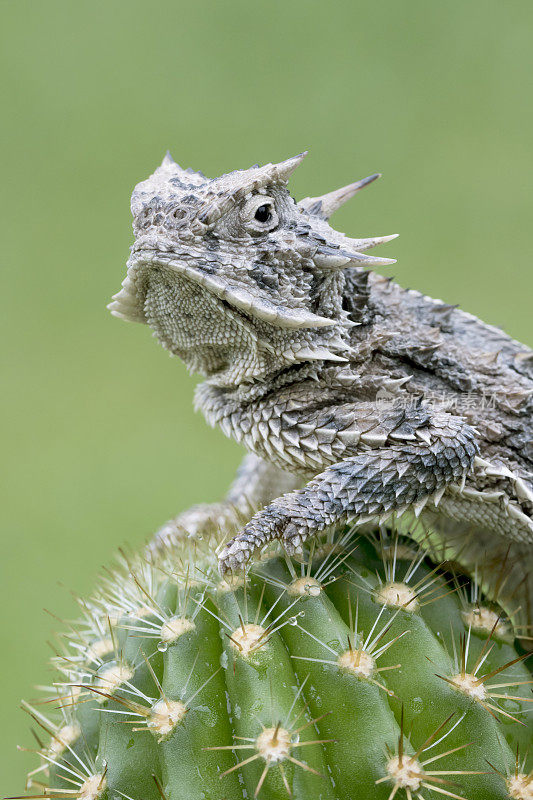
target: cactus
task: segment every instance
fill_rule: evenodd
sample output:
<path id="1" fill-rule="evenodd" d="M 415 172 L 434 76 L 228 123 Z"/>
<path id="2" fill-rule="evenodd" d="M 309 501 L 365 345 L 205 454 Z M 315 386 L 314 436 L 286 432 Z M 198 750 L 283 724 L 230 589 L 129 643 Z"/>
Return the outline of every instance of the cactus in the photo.
<path id="1" fill-rule="evenodd" d="M 233 800 L 256 797 L 267 800 L 419 800 L 440 797 L 484 800 L 533 798 L 533 774 L 526 760 L 533 729 L 529 707 L 532 683 L 526 652 L 516 643 L 512 602 L 505 613 L 503 580 L 499 598 L 484 600 L 479 576 L 469 577 L 431 559 L 426 550 L 396 533 L 357 535 L 347 530 L 330 533 L 293 558 L 271 547 L 247 574 L 221 580 L 216 569 L 216 541 L 184 539 L 162 553 L 122 554 L 116 566 L 104 574 L 99 591 L 88 602 L 79 600 L 82 618 L 62 635 L 62 649 L 53 660 L 59 676 L 40 704 L 24 705 L 37 727 L 40 763 L 27 779 L 30 796 L 84 800 Z"/>

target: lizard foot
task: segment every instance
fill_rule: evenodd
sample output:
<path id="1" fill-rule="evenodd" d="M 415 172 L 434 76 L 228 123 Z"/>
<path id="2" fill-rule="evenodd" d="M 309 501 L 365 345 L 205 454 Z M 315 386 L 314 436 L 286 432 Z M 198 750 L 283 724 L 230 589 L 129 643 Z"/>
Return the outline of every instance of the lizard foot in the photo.
<path id="1" fill-rule="evenodd" d="M 289 510 L 275 504 L 271 504 L 254 516 L 244 527 L 241 532 L 225 545 L 219 555 L 219 570 L 222 575 L 243 569 L 250 560 L 261 548 L 274 539 L 280 540 L 288 554 L 293 555 L 299 552 L 303 543 L 313 532 L 305 519 L 291 514 Z"/>

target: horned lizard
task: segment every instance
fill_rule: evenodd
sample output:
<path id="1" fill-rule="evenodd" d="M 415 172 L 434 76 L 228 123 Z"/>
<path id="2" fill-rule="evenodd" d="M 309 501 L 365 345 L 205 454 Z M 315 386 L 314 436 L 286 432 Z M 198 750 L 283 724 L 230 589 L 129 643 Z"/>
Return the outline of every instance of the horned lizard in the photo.
<path id="1" fill-rule="evenodd" d="M 149 325 L 162 345 L 206 380 L 196 388 L 196 404 L 207 420 L 244 445 L 248 454 L 224 504 L 192 508 L 163 527 L 156 542 L 169 541 L 183 529 L 198 530 L 210 519 L 229 518 L 237 507 L 250 519 L 219 555 L 222 573 L 243 567 L 264 544 L 279 538 L 290 552 L 296 552 L 309 536 L 345 519 L 357 525 L 396 518 L 407 511 L 457 544 L 458 557 L 471 564 L 482 554 L 497 566 L 511 544 L 508 570 L 514 583 L 521 583 L 523 605 L 533 606 L 531 567 L 533 546 L 533 351 L 459 308 L 404 288 L 373 270 L 395 262 L 365 252 L 395 237 L 349 238 L 331 228 L 327 221 L 336 209 L 379 176 L 375 175 L 324 195 L 295 202 L 286 187 L 289 177 L 306 153 L 279 163 L 270 163 L 208 179 L 201 172 L 181 168 L 168 154 L 151 177 L 136 186 L 132 198 L 134 241 L 122 287 L 108 307 L 116 317 Z"/>

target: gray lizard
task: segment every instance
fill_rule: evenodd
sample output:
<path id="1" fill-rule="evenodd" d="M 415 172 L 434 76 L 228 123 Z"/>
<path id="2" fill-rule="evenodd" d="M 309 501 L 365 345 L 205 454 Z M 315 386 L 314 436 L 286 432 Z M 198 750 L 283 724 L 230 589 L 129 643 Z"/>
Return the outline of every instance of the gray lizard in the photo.
<path id="1" fill-rule="evenodd" d="M 354 239 L 336 231 L 327 224 L 330 215 L 378 174 L 327 194 L 294 202 L 286 182 L 305 154 L 278 163 L 238 170 L 214 179 L 181 167 L 167 154 L 160 167 L 132 193 L 134 241 L 122 287 L 109 306 L 115 317 L 148 324 L 162 345 L 207 379 L 197 387 L 196 404 L 208 422 L 243 444 L 249 453 L 224 504 L 194 508 L 164 526 L 157 541 L 171 541 L 184 527 L 193 533 L 211 519 L 228 519 L 236 508 L 251 518 L 220 553 L 221 573 L 241 568 L 264 544 L 279 538 L 290 553 L 298 551 L 309 536 L 348 519 L 356 524 L 396 520 L 406 511 L 456 544 L 457 557 L 471 564 L 481 556 L 496 569 L 512 545 L 507 571 L 520 589 L 522 606 L 533 608 L 532 580 L 529 576 L 533 547 L 533 352 L 501 331 L 454 307 L 402 287 L 372 270 L 395 262 L 365 253 L 395 236 Z"/>

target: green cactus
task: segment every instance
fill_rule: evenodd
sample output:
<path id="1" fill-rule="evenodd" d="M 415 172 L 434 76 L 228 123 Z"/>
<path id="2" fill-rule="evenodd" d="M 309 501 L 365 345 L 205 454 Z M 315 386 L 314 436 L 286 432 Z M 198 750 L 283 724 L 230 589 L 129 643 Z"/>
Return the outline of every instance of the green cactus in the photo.
<path id="1" fill-rule="evenodd" d="M 233 800 L 256 797 L 262 800 L 428 800 L 436 797 L 532 800 L 533 773 L 527 774 L 526 754 L 533 728 L 529 706 L 532 682 L 526 654 L 516 642 L 512 618 L 495 602 L 484 602 L 476 580 L 453 572 L 450 564 L 435 565 L 414 543 L 395 534 L 358 536 L 343 530 L 314 543 L 296 560 L 271 547 L 246 575 L 236 575 L 231 583 L 218 578 L 214 540 L 184 540 L 169 551 L 122 557 L 115 569 L 104 576 L 99 592 L 88 602 L 80 602 L 82 620 L 63 635 L 63 651 L 53 661 L 60 674 L 46 700 L 55 700 L 56 718 L 48 718 L 49 703 L 25 708 L 49 738 L 40 751 L 40 764 L 27 779 L 32 797 L 90 800 Z"/>

